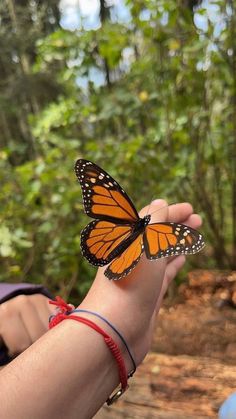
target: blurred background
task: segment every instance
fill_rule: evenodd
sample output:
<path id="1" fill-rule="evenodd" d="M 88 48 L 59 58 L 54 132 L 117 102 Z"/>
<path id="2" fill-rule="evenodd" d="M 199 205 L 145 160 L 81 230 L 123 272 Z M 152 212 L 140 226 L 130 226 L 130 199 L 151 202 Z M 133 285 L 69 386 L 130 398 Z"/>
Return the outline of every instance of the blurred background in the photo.
<path id="1" fill-rule="evenodd" d="M 236 166 L 236 0 L 0 0 L 0 282 L 28 282 L 45 285 L 50 291 L 78 304 L 88 290 L 96 271 L 80 254 L 80 232 L 89 221 L 83 212 L 81 191 L 74 172 L 74 161 L 80 157 L 92 160 L 111 174 L 125 189 L 139 209 L 155 198 L 165 198 L 168 202 L 189 201 L 202 216 L 204 223 L 201 230 L 207 244 L 203 252 L 188 258 L 187 265 L 172 286 L 160 312 L 155 330 L 152 351 L 138 370 L 129 390 L 118 404 L 110 408 L 103 408 L 96 417 L 103 419 L 135 418 L 190 419 L 216 418 L 220 405 L 235 390 L 236 369 Z"/>
<path id="2" fill-rule="evenodd" d="M 207 242 L 207 248 L 201 253 L 188 259 L 190 267 L 236 269 L 236 0 L 199 1 L 141 0 L 2 0 L 0 6 L 0 202 L 0 281 L 42 283 L 54 292 L 80 300 L 88 288 L 96 271 L 80 255 L 80 231 L 89 220 L 83 213 L 81 192 L 73 170 L 75 160 L 79 157 L 90 159 L 101 166 L 119 181 L 139 209 L 153 198 L 166 198 L 170 204 L 179 201 L 190 201 L 203 217 L 204 223 L 202 230 Z"/>

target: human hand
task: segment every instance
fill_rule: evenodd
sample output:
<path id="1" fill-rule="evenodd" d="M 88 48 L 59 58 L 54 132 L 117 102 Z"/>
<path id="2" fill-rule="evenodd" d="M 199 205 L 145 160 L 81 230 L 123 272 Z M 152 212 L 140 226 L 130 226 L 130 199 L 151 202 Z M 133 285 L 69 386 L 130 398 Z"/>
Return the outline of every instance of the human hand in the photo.
<path id="1" fill-rule="evenodd" d="M 1 413 L 2 417 L 68 417 L 73 418 L 77 416 L 79 410 L 81 418 L 93 417 L 119 382 L 119 373 L 113 357 L 104 343 L 102 338 L 90 328 L 74 321 L 64 321 L 50 332 L 45 334 L 26 351 L 6 367 L 0 375 L 0 385 L 3 390 L 0 394 Z M 184 260 L 183 256 L 173 259 L 168 258 L 155 261 L 147 260 L 144 254 L 136 267 L 127 277 L 117 281 L 109 281 L 104 275 L 104 268 L 99 269 L 92 287 L 80 307 L 100 313 L 118 328 L 125 338 L 131 350 L 137 365 L 142 361 L 149 348 L 155 315 L 160 305 L 165 289 L 183 264 Z M 194 214 L 190 204 L 180 204 L 164 208 L 165 201 L 153 202 L 149 210 L 152 214 L 152 222 L 166 220 L 188 224 L 197 229 L 201 223 L 200 217 Z M 124 347 L 116 334 L 105 324 L 105 328 L 115 339 L 122 351 L 128 372 L 132 370 L 131 362 Z M 9 315 L 5 315 L 5 324 L 10 325 Z M 50 380 L 45 380 L 45 370 L 49 371 Z M 32 318 L 31 314 L 26 314 L 27 321 Z M 28 341 L 32 341 L 39 336 L 32 336 Z M 141 214 L 148 213 L 146 207 Z M 62 361 L 55 363 L 55 358 Z M 31 393 L 31 398 L 25 397 Z M 25 345 L 19 349 L 25 349 Z M 41 309 L 38 314 L 42 313 Z"/>
<path id="2" fill-rule="evenodd" d="M 54 307 L 49 305 L 48 298 L 41 294 L 34 294 L 32 295 L 19 295 L 5 302 L 0 305 L 0 347 L 4 344 L 7 348 L 10 357 L 13 357 L 24 351 L 27 348 L 48 330 L 48 321 L 49 317 L 54 311 Z"/>
<path id="3" fill-rule="evenodd" d="M 115 325 L 122 333 L 130 346 L 137 364 L 141 362 L 145 356 L 150 346 L 155 318 L 160 306 L 167 287 L 185 263 L 185 257 L 181 255 L 173 258 L 166 258 L 153 261 L 148 260 L 144 254 L 136 267 L 130 274 L 119 281 L 110 281 L 103 275 L 106 268 L 99 268 L 94 282 L 87 296 L 79 307 L 82 308 L 95 311 L 105 317 Z M 151 206 L 147 206 L 140 212 L 140 216 L 146 215 L 147 213 L 152 214 L 151 222 L 163 222 L 167 221 L 185 224 L 195 229 L 201 227 L 201 219 L 199 215 L 193 213 L 193 207 L 188 203 L 184 203 L 168 206 L 166 202 L 162 200 L 153 201 Z M 127 366 L 131 368 L 127 358 Z"/>

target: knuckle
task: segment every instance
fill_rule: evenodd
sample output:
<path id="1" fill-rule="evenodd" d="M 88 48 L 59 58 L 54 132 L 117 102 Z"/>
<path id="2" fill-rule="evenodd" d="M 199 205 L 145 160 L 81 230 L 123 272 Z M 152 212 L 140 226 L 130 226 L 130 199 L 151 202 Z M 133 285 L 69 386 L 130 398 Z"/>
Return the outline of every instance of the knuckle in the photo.
<path id="1" fill-rule="evenodd" d="M 4 302 L 6 303 L 2 303 L 0 306 L 0 318 L 2 319 L 9 316 L 9 315 L 11 311 L 10 307 L 9 302 Z"/>
<path id="2" fill-rule="evenodd" d="M 48 297 L 46 297 L 42 294 L 33 294 L 32 296 L 31 294 L 31 299 L 35 301 L 43 301 Z"/>
<path id="3" fill-rule="evenodd" d="M 29 296 L 25 295 L 21 294 L 23 295 L 20 295 L 16 297 L 15 298 L 15 302 L 17 307 L 20 307 L 25 306 L 30 304 Z"/>
<path id="4" fill-rule="evenodd" d="M 23 295 L 19 295 L 16 297 L 15 298 L 17 302 L 23 303 L 28 300 L 28 296 L 21 294 Z"/>

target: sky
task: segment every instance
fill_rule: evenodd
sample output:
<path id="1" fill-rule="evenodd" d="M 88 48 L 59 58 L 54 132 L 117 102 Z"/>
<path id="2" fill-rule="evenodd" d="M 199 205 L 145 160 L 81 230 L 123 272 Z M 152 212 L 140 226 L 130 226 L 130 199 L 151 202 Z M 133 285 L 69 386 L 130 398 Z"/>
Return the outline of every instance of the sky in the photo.
<path id="1" fill-rule="evenodd" d="M 100 26 L 99 14 L 100 4 L 99 0 L 60 0 L 61 20 L 61 25 L 64 29 L 71 30 L 80 29 L 82 26 L 84 30 L 98 29 Z M 207 15 L 195 12 L 194 15 L 194 21 L 196 26 L 202 31 L 207 30 L 208 24 L 208 19 L 214 23 L 214 35 L 218 36 L 224 28 L 225 23 L 222 18 L 218 5 L 212 0 L 203 0 L 201 7 L 207 9 Z M 107 0 L 107 3 L 113 6 L 112 11 L 112 21 L 129 22 L 130 18 L 128 7 L 125 6 L 125 0 Z M 94 68 L 89 75 L 89 79 L 98 85 L 102 85 L 105 82 L 103 73 Z M 86 87 L 88 83 L 88 77 L 80 77 L 77 81 L 81 87 Z M 148 15 L 144 13 L 141 18 L 148 21 Z"/>
<path id="2" fill-rule="evenodd" d="M 60 0 L 60 6 L 62 13 L 61 24 L 63 28 L 71 30 L 78 29 L 83 25 L 83 29 L 97 29 L 99 26 L 99 0 Z M 125 5 L 125 0 L 107 0 L 107 3 L 115 6 L 113 10 L 113 19 L 121 22 L 125 22 L 129 21 L 129 13 L 128 9 Z M 216 32 L 220 32 L 223 28 L 218 6 L 214 2 L 213 0 L 204 0 L 202 3 L 202 7 L 208 9 L 208 18 L 216 23 Z M 202 30 L 207 29 L 207 17 L 196 12 L 194 15 L 194 20 L 197 27 Z"/>
<path id="3" fill-rule="evenodd" d="M 61 24 L 63 28 L 72 30 L 80 28 L 82 24 L 84 28 L 88 30 L 91 29 L 95 29 L 99 27 L 99 0 L 60 0 L 60 6 L 62 14 Z M 114 5 L 113 18 L 120 21 L 125 21 L 129 20 L 129 13 L 127 8 L 125 7 L 124 0 L 109 0 L 108 4 Z"/>
<path id="4" fill-rule="evenodd" d="M 99 14 L 100 4 L 99 0 L 60 0 L 60 7 L 62 15 L 61 21 L 61 25 L 64 29 L 73 30 L 78 29 L 82 27 L 86 30 L 94 29 L 98 29 L 100 27 L 100 23 Z M 90 69 L 89 77 L 86 76 L 77 78 L 77 84 L 83 88 L 87 88 L 88 84 L 88 80 L 92 81 L 98 86 L 104 85 L 105 81 L 104 73 L 95 68 Z M 110 5 L 115 6 L 112 12 L 112 17 L 115 21 L 119 20 L 119 22 L 125 22 L 129 21 L 129 12 L 124 3 L 125 0 L 110 0 Z"/>

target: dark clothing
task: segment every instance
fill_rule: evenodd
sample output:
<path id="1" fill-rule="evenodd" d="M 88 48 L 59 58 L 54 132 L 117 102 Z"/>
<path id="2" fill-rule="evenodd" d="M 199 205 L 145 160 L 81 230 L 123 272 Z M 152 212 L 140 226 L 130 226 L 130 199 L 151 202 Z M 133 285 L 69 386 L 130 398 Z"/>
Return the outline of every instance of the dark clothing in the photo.
<path id="1" fill-rule="evenodd" d="M 48 298 L 52 298 L 52 296 L 46 288 L 40 285 L 36 285 L 25 283 L 14 284 L 4 283 L 0 283 L 0 304 L 18 295 L 30 295 L 40 293 L 48 297 Z"/>

